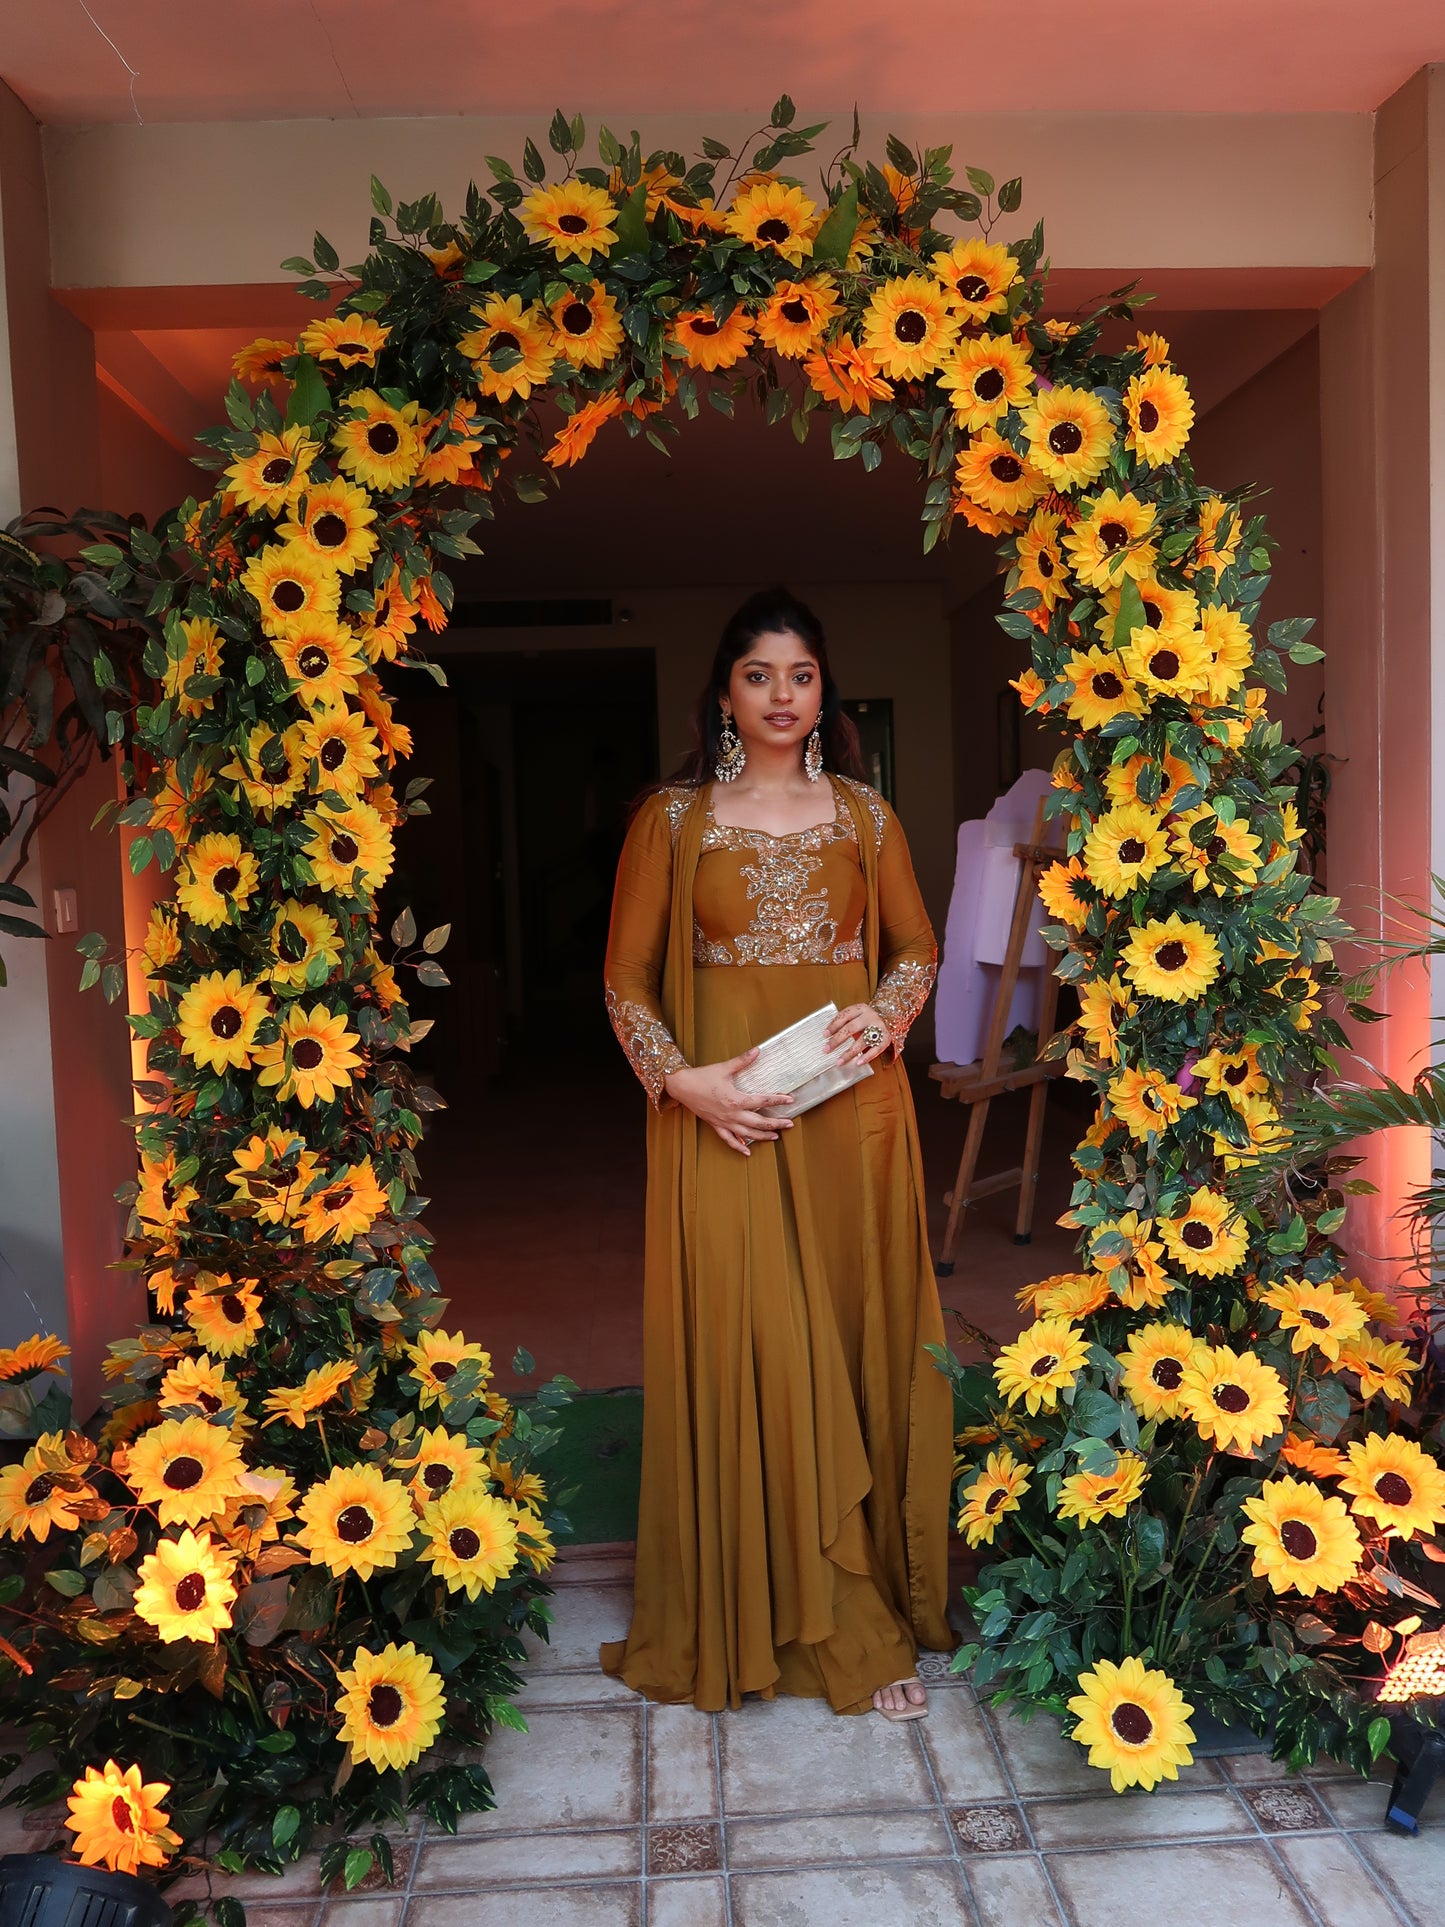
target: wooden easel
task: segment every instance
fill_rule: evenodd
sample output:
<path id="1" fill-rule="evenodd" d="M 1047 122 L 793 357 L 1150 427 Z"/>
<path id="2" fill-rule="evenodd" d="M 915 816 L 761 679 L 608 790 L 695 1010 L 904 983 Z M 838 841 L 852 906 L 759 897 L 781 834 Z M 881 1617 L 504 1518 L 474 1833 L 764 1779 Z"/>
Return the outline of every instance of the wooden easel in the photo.
<path id="1" fill-rule="evenodd" d="M 945 1197 L 949 1212 L 941 1257 L 935 1269 L 941 1277 L 952 1274 L 956 1245 L 966 1209 L 985 1195 L 1017 1187 L 1020 1193 L 1014 1243 L 1029 1244 L 1038 1181 L 1047 1081 L 1065 1070 L 1064 1063 L 1034 1061 L 1015 1069 L 1012 1052 L 1004 1051 L 1003 1038 L 1017 984 L 1023 950 L 1035 912 L 1039 872 L 1063 856 L 1063 850 L 1043 844 L 1044 802 L 1040 799 L 1030 842 L 1012 846 L 1021 866 L 1011 926 L 982 1058 L 971 1064 L 934 1063 L 929 1076 L 940 1083 L 944 1099 L 957 1099 L 970 1107 L 968 1131 L 954 1187 Z M 999 1093 L 1032 1086 L 1023 1163 L 979 1181 L 974 1179 L 990 1103 Z M 1053 1032 L 1059 985 L 1051 967 L 1046 967 L 1038 1031 L 1039 1056 Z"/>

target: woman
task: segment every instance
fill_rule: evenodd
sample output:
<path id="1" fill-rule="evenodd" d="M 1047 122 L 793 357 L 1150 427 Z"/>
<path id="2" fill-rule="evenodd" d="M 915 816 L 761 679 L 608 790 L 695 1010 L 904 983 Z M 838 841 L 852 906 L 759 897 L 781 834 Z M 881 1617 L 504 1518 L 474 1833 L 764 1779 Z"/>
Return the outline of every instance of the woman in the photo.
<path id="1" fill-rule="evenodd" d="M 928 1245 L 916 1120 L 899 1052 L 934 980 L 936 948 L 897 817 L 859 775 L 856 732 L 842 710 L 818 619 L 784 590 L 755 594 L 726 625 L 698 714 L 698 748 L 673 780 L 645 797 L 630 826 L 618 871 L 606 965 L 606 1001 L 617 1036 L 649 1094 L 643 1459 L 633 1622 L 626 1640 L 602 1648 L 602 1665 L 649 1698 L 716 1710 L 749 1692 L 827 1697 L 834 1710 L 922 1718 L 927 1698 L 915 1675 L 917 1648 L 953 1645 L 945 1617 L 952 1394 L 924 1348 L 944 1340 Z M 765 1038 L 832 1001 L 831 1044 L 873 1074 L 793 1120 L 779 1114 L 784 1095 L 745 1096 L 733 1081 Z"/>

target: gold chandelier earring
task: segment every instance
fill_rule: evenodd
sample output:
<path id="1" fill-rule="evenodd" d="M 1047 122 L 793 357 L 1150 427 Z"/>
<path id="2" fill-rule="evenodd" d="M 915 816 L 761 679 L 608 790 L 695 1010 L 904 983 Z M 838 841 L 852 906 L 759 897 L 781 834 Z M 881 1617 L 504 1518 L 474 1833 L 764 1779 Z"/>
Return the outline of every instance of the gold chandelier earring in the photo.
<path id="1" fill-rule="evenodd" d="M 718 757 L 715 766 L 715 775 L 720 782 L 729 783 L 735 780 L 745 767 L 746 753 L 734 729 L 730 712 L 724 710 Z"/>
<path id="2" fill-rule="evenodd" d="M 823 753 L 820 732 L 820 724 L 816 722 L 807 740 L 803 762 L 804 770 L 809 781 L 814 783 L 818 781 L 823 771 Z"/>

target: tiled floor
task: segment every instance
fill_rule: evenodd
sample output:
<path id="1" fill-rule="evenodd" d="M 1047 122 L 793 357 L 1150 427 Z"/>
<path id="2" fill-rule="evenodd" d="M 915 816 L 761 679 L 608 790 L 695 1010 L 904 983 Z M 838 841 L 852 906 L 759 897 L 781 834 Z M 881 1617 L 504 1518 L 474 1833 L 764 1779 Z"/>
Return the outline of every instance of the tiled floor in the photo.
<path id="1" fill-rule="evenodd" d="M 1297 1779 L 1259 1755 L 1200 1761 L 1154 1795 L 1118 1795 L 1050 1725 L 982 1711 L 968 1685 L 938 1677 L 928 1721 L 894 1727 L 873 1716 L 838 1719 L 817 1702 L 750 1702 L 739 1712 L 710 1717 L 684 1707 L 647 1706 L 597 1670 L 596 1645 L 626 1625 L 627 1585 L 589 1581 L 558 1586 L 554 1642 L 536 1653 L 522 1702 L 530 1731 L 498 1731 L 487 1752 L 500 1803 L 494 1812 L 468 1818 L 455 1838 L 418 1826 L 398 1850 L 398 1887 L 344 1898 L 320 1896 L 314 1861 L 276 1881 L 258 1877 L 228 1885 L 246 1899 L 249 1927 L 1201 1927 L 1437 1927 L 1445 1918 L 1445 1791 L 1417 1841 L 1383 1830 L 1384 1788 L 1328 1767 Z"/>

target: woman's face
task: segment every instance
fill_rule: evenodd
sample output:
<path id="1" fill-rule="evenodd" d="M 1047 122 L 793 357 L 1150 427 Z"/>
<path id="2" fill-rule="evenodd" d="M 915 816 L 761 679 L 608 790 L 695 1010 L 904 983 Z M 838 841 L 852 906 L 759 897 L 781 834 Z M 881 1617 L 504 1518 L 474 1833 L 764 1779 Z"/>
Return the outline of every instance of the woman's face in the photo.
<path id="1" fill-rule="evenodd" d="M 785 631 L 760 634 L 731 669 L 728 698 L 736 729 L 745 744 L 803 744 L 817 720 L 822 702 L 822 681 L 817 661 L 798 636 Z"/>

